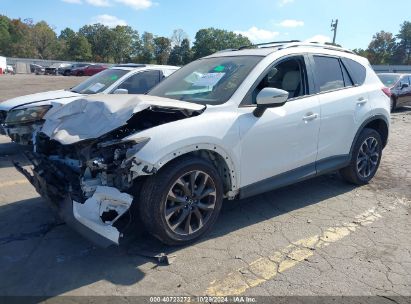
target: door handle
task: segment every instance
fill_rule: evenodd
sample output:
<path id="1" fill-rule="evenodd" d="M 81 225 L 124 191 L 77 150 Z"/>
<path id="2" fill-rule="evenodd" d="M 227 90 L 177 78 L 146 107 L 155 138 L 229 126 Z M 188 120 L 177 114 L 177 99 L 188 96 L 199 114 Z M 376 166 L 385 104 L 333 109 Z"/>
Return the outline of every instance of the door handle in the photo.
<path id="1" fill-rule="evenodd" d="M 318 114 L 316 113 L 307 113 L 309 114 L 305 114 L 307 115 L 303 117 L 303 120 L 307 122 L 310 121 L 314 120 L 318 118 Z"/>
<path id="2" fill-rule="evenodd" d="M 367 103 L 368 101 L 369 100 L 363 97 L 361 97 L 357 100 L 357 104 L 359 105 L 363 105 Z"/>

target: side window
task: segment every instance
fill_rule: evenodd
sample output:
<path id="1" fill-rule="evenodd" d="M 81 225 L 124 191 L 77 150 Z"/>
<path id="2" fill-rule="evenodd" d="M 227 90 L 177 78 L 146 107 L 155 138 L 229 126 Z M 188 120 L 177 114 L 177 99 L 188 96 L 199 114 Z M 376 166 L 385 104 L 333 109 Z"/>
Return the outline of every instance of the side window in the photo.
<path id="1" fill-rule="evenodd" d="M 342 64 L 341 63 L 341 67 L 343 74 L 344 81 L 345 87 L 349 87 L 354 85 L 354 83 L 353 83 L 352 79 L 348 73 L 348 72 L 344 65 Z"/>
<path id="2" fill-rule="evenodd" d="M 256 97 L 261 90 L 268 87 L 281 89 L 289 92 L 289 99 L 294 98 L 302 96 L 307 95 L 307 88 L 306 71 L 303 57 L 294 57 L 292 58 L 286 59 L 277 64 L 270 68 L 270 69 L 259 83 L 253 92 L 253 103 L 256 104 Z"/>
<path id="3" fill-rule="evenodd" d="M 338 58 L 321 56 L 314 56 L 315 70 L 317 84 L 319 88 L 320 92 L 324 92 L 339 89 L 345 87 L 343 75 Z"/>
<path id="4" fill-rule="evenodd" d="M 123 83 L 119 85 L 118 89 L 127 89 L 129 94 L 143 94 L 147 92 L 152 88 L 159 83 L 160 79 L 160 71 L 156 70 L 147 71 L 135 74 L 126 79 Z"/>
<path id="5" fill-rule="evenodd" d="M 347 69 L 355 85 L 359 86 L 363 84 L 365 80 L 366 76 L 366 69 L 364 66 L 357 62 L 353 60 L 346 58 L 341 58 L 341 59 L 344 65 Z"/>

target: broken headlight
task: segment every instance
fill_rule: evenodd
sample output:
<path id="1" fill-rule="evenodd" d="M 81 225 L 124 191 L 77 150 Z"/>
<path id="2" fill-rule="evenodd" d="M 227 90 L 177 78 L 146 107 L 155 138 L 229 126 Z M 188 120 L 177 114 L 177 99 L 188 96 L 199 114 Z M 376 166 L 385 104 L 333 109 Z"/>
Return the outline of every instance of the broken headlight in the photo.
<path id="1" fill-rule="evenodd" d="M 39 106 L 22 109 L 18 109 L 10 111 L 7 115 L 5 122 L 7 124 L 26 123 L 38 121 L 42 119 L 47 112 L 52 106 L 50 105 L 47 105 L 43 106 Z"/>

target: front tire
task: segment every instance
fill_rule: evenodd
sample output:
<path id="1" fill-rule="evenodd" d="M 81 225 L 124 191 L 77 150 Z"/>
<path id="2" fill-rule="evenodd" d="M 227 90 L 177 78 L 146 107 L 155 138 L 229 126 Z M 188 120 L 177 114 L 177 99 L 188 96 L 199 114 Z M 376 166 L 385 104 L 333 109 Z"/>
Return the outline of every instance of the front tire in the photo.
<path id="1" fill-rule="evenodd" d="M 381 137 L 377 130 L 365 128 L 360 134 L 354 145 L 351 158 L 350 164 L 346 167 L 340 170 L 340 173 L 344 179 L 351 183 L 358 185 L 365 185 L 374 177 L 378 169 L 382 155 L 382 148 L 383 146 Z"/>
<path id="2" fill-rule="evenodd" d="M 195 241 L 209 231 L 216 221 L 222 206 L 223 196 L 223 183 L 215 167 L 210 163 L 199 157 L 187 156 L 170 163 L 156 174 L 147 179 L 140 194 L 139 207 L 141 220 L 148 231 L 162 242 L 168 245 L 182 245 Z"/>

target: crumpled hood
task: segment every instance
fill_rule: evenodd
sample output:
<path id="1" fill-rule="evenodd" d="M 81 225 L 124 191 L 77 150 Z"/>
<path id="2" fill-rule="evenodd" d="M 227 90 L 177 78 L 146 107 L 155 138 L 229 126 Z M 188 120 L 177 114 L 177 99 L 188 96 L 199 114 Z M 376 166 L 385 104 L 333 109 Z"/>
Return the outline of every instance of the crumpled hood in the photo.
<path id="1" fill-rule="evenodd" d="M 101 136 L 126 124 L 129 119 L 136 113 L 144 110 L 150 107 L 157 107 L 169 109 L 179 109 L 191 112 L 204 110 L 206 106 L 197 104 L 165 98 L 146 95 L 96 95 L 92 97 L 79 99 L 47 113 L 45 117 L 45 122 L 41 131 L 49 137 L 65 145 L 88 139 L 93 139 Z"/>
<path id="2" fill-rule="evenodd" d="M 51 91 L 38 93 L 22 96 L 7 100 L 3 102 L 0 102 L 0 110 L 8 111 L 16 107 L 28 104 L 33 104 L 39 102 L 48 101 L 52 102 L 60 99 L 85 96 L 80 94 L 69 91 L 63 90 L 58 90 L 54 91 Z"/>

